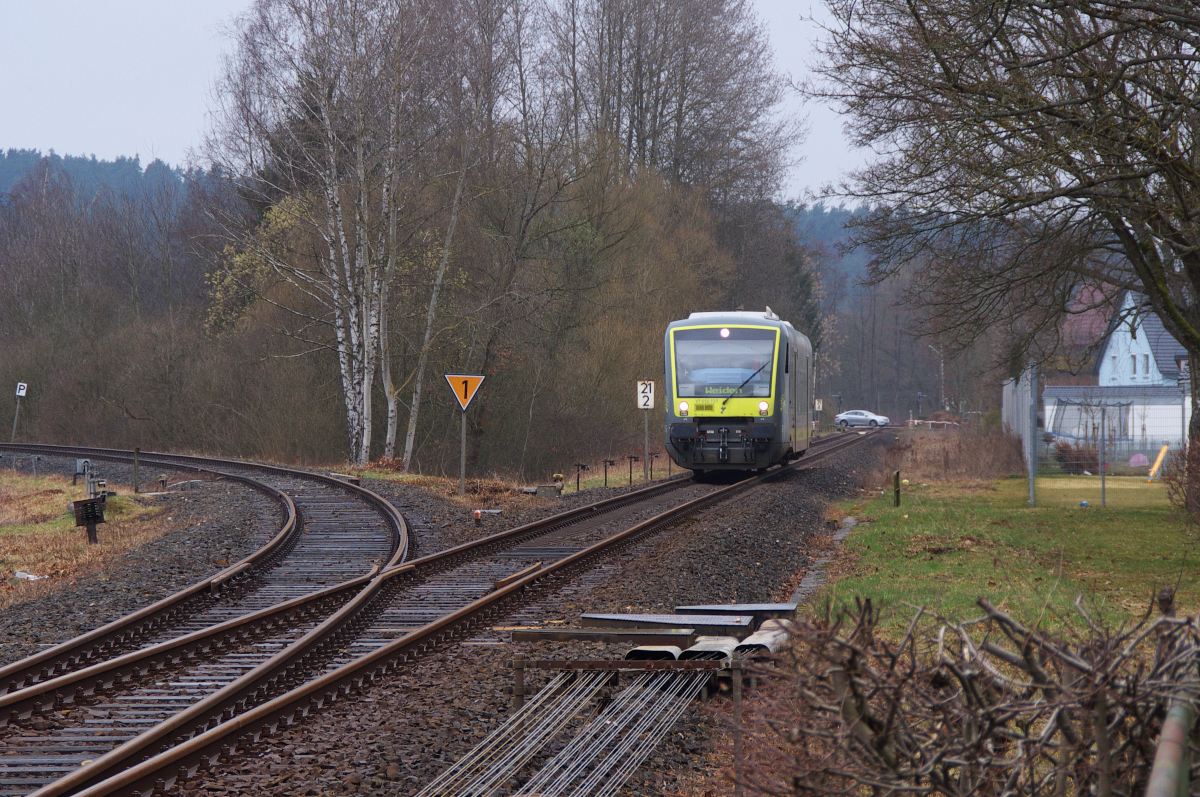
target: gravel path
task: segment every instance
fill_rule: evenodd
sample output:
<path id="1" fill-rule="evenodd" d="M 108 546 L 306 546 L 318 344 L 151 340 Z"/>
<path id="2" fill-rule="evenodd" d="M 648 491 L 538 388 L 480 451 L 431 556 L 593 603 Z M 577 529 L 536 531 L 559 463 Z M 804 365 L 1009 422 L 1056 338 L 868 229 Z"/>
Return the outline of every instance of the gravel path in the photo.
<path id="1" fill-rule="evenodd" d="M 221 794 L 294 795 L 343 794 L 410 795 L 477 743 L 508 717 L 508 699 L 500 690 L 510 682 L 509 662 L 516 651 L 535 658 L 620 658 L 627 646 L 587 644 L 479 644 L 465 643 L 396 676 L 353 701 L 344 701 L 261 743 L 222 773 L 202 774 L 181 787 L 187 797 Z M 786 595 L 828 537 L 823 521 L 824 502 L 859 495 L 857 476 L 879 460 L 884 440 L 842 455 L 826 465 L 785 478 L 697 516 L 632 550 L 605 568 L 605 578 L 589 579 L 592 586 L 549 596 L 524 614 L 558 617 L 575 625 L 585 611 L 664 611 L 682 603 L 770 602 Z M 696 704 L 621 793 L 627 795 L 670 795 L 681 781 L 706 773 L 718 723 L 706 706 Z M 396 501 L 411 522 L 420 556 L 481 534 L 469 518 L 469 512 L 398 484 L 370 481 L 367 485 Z M 490 533 L 526 519 L 514 511 L 481 532 Z M 573 501 L 596 501 L 602 491 L 588 491 L 552 505 L 556 511 Z M 523 510 L 532 515 L 548 511 L 540 506 Z"/>
<path id="2" fill-rule="evenodd" d="M 229 482 L 197 481 L 194 474 L 169 473 L 171 483 L 187 480 L 187 484 L 166 495 L 143 495 L 136 499 L 148 505 L 165 507 L 172 526 L 163 536 L 131 552 L 107 566 L 82 574 L 49 595 L 8 608 L 0 629 L 0 662 L 8 663 L 130 613 L 217 572 L 251 552 L 279 530 L 283 515 L 272 499 L 243 485 Z M 98 466 L 111 485 L 132 483 L 132 468 L 103 462 Z M 38 464 L 38 473 L 55 472 L 69 477 L 74 471 L 74 460 L 44 457 Z M 28 456 L 22 456 L 18 466 L 23 473 L 29 470 Z M 11 455 L 6 453 L 4 467 L 12 466 Z M 162 471 L 156 470 L 149 476 L 156 477 Z"/>

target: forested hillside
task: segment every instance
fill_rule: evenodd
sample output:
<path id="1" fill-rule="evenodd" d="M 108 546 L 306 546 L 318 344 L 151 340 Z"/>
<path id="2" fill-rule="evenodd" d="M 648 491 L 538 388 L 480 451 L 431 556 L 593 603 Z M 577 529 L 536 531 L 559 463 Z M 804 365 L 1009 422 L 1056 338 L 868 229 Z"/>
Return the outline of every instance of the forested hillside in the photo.
<path id="1" fill-rule="evenodd" d="M 819 361 L 819 394 L 828 400 L 839 395 L 843 409 L 861 408 L 883 413 L 898 421 L 927 415 L 944 406 L 957 413 L 982 412 L 999 405 L 999 381 L 1008 374 L 998 368 L 1005 352 L 996 335 L 989 335 L 962 348 L 927 332 L 919 319 L 924 297 L 911 289 L 910 268 L 879 284 L 867 284 L 869 252 L 862 248 L 848 249 L 854 222 L 866 220 L 869 209 L 819 204 L 789 208 L 821 284 L 821 310 L 824 340 Z M 834 398 L 831 405 L 834 413 L 840 404 Z"/>
<path id="2" fill-rule="evenodd" d="M 921 392 L 939 401 L 939 361 L 901 306 L 905 280 L 862 286 L 866 253 L 840 251 L 855 209 L 782 205 L 775 200 L 796 127 L 776 113 L 785 87 L 746 0 L 558 0 L 535 14 L 519 3 L 375 0 L 363 4 L 302 6 L 267 0 L 237 21 L 231 56 L 218 79 L 204 171 L 11 150 L 0 159 L 0 298 L 0 383 L 30 383 L 18 435 L 26 440 L 205 451 L 306 462 L 389 458 L 423 471 L 442 472 L 457 464 L 458 409 L 441 375 L 468 372 L 488 377 L 469 412 L 471 469 L 530 477 L 639 448 L 642 424 L 632 399 L 635 379 L 662 379 L 661 333 L 668 322 L 698 310 L 771 307 L 814 340 L 820 395 L 906 418 Z M 995 392 L 979 376 L 989 357 L 971 352 L 946 357 L 946 403 L 986 410 Z"/>
<path id="3" fill-rule="evenodd" d="M 775 113 L 784 86 L 747 3 L 736 0 L 634 0 L 618 4 L 561 0 L 535 15 L 509 3 L 397 2 L 305 7 L 265 1 L 238 22 L 231 60 L 219 81 L 205 173 L 147 169 L 130 189 L 74 171 L 75 159 L 42 158 L 13 183 L 0 210 L 1 382 L 31 384 L 18 435 L 22 439 L 209 451 L 301 461 L 411 459 L 412 468 L 438 472 L 457 464 L 458 411 L 441 374 L 474 371 L 488 376 L 469 414 L 471 470 L 541 476 L 584 458 L 619 455 L 640 443 L 641 421 L 632 401 L 636 378 L 662 379 L 661 330 L 690 311 L 770 305 L 821 344 L 818 276 L 789 211 L 773 202 L 794 128 Z M 6 168 L 29 162 L 28 153 L 5 156 Z"/>
<path id="4" fill-rule="evenodd" d="M 95 156 L 85 157 L 68 155 L 60 156 L 52 151 L 44 156 L 39 150 L 11 149 L 0 151 L 0 194 L 7 194 L 27 174 L 35 169 L 43 160 L 70 178 L 74 186 L 83 194 L 94 194 L 103 187 L 119 193 L 135 189 L 145 180 L 153 180 L 162 171 L 172 171 L 178 179 L 182 177 L 182 172 L 156 159 L 143 170 L 138 157 L 128 158 L 122 157 L 112 161 L 98 160 Z"/>

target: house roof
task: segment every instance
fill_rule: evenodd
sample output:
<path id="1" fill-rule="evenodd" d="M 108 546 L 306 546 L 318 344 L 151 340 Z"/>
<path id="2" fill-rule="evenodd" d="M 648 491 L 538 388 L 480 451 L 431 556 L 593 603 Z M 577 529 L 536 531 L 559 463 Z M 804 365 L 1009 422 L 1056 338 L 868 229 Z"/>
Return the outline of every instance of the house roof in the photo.
<path id="1" fill-rule="evenodd" d="M 1178 378 L 1179 371 L 1175 357 L 1187 357 L 1186 349 L 1167 331 L 1158 315 L 1154 313 L 1148 313 L 1141 317 L 1141 326 L 1146 336 L 1158 368 L 1165 378 Z"/>
<path id="2" fill-rule="evenodd" d="M 1137 314 L 1137 324 L 1146 336 L 1157 367 L 1165 380 L 1177 379 L 1179 374 L 1176 356 L 1187 357 L 1186 350 L 1165 328 L 1157 313 L 1148 309 Z M 1107 346 L 1118 326 L 1129 323 L 1125 312 L 1117 313 L 1109 320 L 1101 355 L 1107 354 Z M 1135 293 L 1127 293 L 1117 304 L 1125 309 L 1127 298 L 1131 299 L 1135 308 L 1140 304 L 1144 307 L 1142 295 Z M 1097 356 L 1091 373 L 1098 375 L 1100 370 L 1101 358 Z"/>
<path id="3" fill-rule="evenodd" d="M 1180 389 L 1173 385 L 1080 386 L 1058 386 L 1048 385 L 1043 388 L 1043 400 L 1056 400 L 1093 403 L 1097 404 L 1110 401 L 1119 401 L 1142 400 L 1154 403 L 1178 403 L 1181 399 Z"/>

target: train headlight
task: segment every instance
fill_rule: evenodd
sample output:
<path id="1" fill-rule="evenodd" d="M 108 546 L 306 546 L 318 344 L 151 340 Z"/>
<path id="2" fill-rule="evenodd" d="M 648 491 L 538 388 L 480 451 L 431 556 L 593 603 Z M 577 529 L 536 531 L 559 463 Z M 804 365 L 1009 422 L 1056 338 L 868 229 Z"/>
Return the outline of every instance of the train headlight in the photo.
<path id="1" fill-rule="evenodd" d="M 760 416 L 767 416 L 769 409 L 769 403 L 766 401 L 761 401 L 758 406 L 759 410 Z"/>
<path id="2" fill-rule="evenodd" d="M 679 416 L 687 416 L 689 409 L 689 403 L 686 401 L 680 401 L 678 405 Z"/>

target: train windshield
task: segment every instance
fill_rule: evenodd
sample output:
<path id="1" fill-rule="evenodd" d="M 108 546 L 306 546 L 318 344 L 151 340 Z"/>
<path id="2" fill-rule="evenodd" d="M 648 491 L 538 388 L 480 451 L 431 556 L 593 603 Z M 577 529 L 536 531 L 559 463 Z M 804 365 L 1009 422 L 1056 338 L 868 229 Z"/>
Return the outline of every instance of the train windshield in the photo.
<path id="1" fill-rule="evenodd" d="M 697 329 L 678 329 L 673 332 L 677 395 L 682 398 L 766 397 L 770 395 L 775 355 L 776 330 L 730 327 Z"/>

